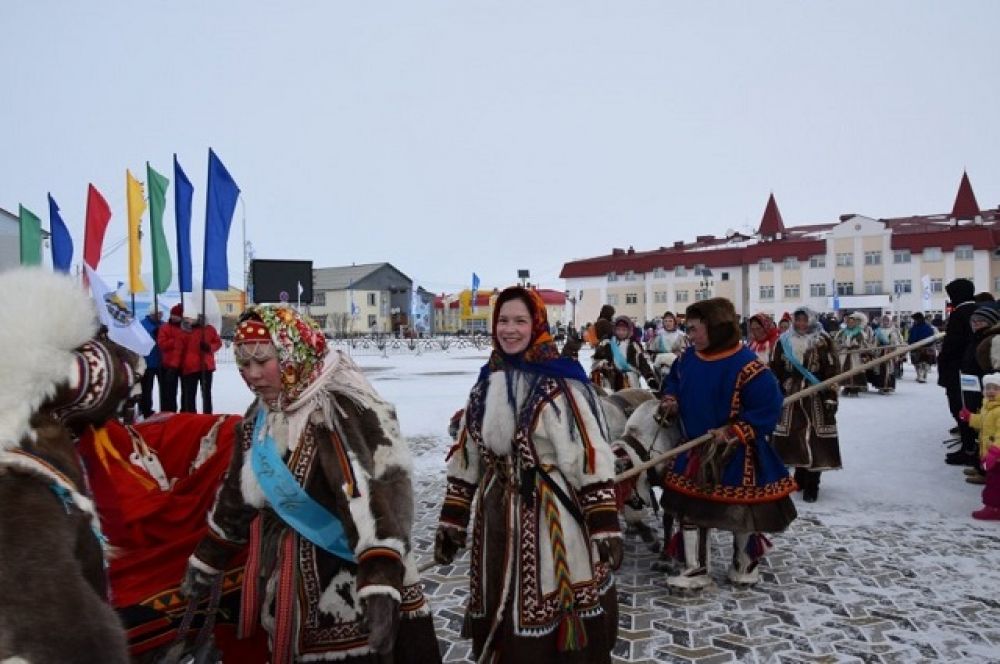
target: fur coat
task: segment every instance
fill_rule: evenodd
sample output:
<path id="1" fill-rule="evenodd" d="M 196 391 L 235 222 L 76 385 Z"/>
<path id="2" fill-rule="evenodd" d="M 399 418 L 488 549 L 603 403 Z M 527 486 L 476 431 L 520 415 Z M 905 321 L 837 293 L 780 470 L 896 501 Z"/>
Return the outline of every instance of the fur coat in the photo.
<path id="1" fill-rule="evenodd" d="M 422 593 L 409 539 L 413 515 L 410 456 L 391 405 L 375 397 L 371 388 L 352 390 L 337 374 L 354 375 L 356 366 L 338 353 L 331 353 L 318 383 L 295 402 L 307 404 L 297 412 L 267 412 L 268 427 L 291 473 L 308 494 L 342 522 L 357 563 L 349 563 L 317 547 L 285 524 L 270 507 L 253 470 L 250 457 L 255 416 L 265 405 L 259 400 L 252 405 L 242 426 L 241 444 L 235 445 L 229 470 L 208 517 L 209 534 L 197 547 L 190 563 L 211 573 L 224 569 L 233 552 L 250 545 L 243 589 L 241 631 L 247 635 L 259 620 L 270 636 L 273 661 L 329 661 L 366 663 L 377 661 L 369 646 L 360 600 L 372 594 L 388 594 L 400 603 L 401 615 L 394 661 L 419 663 L 440 661 L 428 605 Z M 282 615 L 291 615 L 289 634 L 280 629 Z"/>
<path id="2" fill-rule="evenodd" d="M 858 331 L 853 333 L 847 328 L 839 330 L 834 338 L 840 361 L 842 371 L 847 371 L 871 359 L 870 349 L 875 345 L 872 331 L 865 321 L 859 323 L 856 328 Z M 846 379 L 842 384 L 846 390 L 863 390 L 867 388 L 868 382 L 866 375 L 862 372 Z"/>
<path id="3" fill-rule="evenodd" d="M 471 544 L 470 589 L 463 634 L 472 638 L 475 658 L 499 652 L 502 662 L 609 662 L 617 631 L 616 593 L 610 568 L 595 555 L 594 541 L 620 536 L 613 484 L 614 462 L 599 415 L 595 415 L 592 389 L 572 380 L 565 380 L 566 392 L 552 379 L 515 370 L 494 372 L 473 388 L 458 439 L 449 456 L 447 493 L 441 515 L 441 526 L 454 529 L 465 539 L 474 499 L 476 503 Z M 583 650 L 558 651 L 557 640 L 568 611 L 564 600 L 573 603 L 569 610 L 582 621 L 588 644 Z M 561 578 L 565 583 L 568 598 L 559 592 Z M 564 558 L 565 566 L 553 563 Z"/>

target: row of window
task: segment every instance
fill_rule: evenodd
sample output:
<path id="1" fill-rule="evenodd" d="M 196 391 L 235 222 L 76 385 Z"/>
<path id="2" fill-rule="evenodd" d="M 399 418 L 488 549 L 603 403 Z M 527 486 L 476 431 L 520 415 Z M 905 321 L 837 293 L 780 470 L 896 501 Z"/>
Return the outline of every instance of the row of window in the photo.
<path id="1" fill-rule="evenodd" d="M 893 292 L 897 295 L 913 293 L 913 285 L 911 280 L 894 280 L 893 285 Z M 870 295 L 883 294 L 883 283 L 879 281 L 865 281 L 864 286 L 864 295 Z M 828 294 L 827 283 L 812 283 L 810 287 L 809 297 L 826 297 Z M 855 295 L 854 282 L 836 282 L 837 295 L 842 296 Z M 800 284 L 785 284 L 784 289 L 784 299 L 796 299 L 800 297 Z M 759 299 L 764 300 L 774 299 L 774 285 L 759 286 Z M 939 278 L 932 278 L 930 282 L 931 293 L 943 293 L 943 280 Z M 1000 290 L 1000 277 L 995 284 L 995 289 Z"/>

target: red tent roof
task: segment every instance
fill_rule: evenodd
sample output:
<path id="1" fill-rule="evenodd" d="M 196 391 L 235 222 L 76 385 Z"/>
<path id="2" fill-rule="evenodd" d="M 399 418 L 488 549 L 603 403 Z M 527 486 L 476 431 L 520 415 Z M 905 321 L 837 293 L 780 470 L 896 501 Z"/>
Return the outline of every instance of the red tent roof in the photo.
<path id="1" fill-rule="evenodd" d="M 760 225 L 758 232 L 762 237 L 774 237 L 785 232 L 785 227 L 773 193 L 771 193 L 768 200 Z"/>
<path id="2" fill-rule="evenodd" d="M 963 171 L 963 174 L 952 211 L 952 218 L 959 220 L 971 220 L 981 215 L 980 210 L 968 177 L 967 172 Z"/>

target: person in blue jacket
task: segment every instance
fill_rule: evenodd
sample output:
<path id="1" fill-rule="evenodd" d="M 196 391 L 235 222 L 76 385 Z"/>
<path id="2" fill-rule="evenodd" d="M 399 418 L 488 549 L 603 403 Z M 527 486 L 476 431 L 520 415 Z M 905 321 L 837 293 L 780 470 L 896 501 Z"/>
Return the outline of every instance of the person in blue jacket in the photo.
<path id="1" fill-rule="evenodd" d="M 763 533 L 782 532 L 797 515 L 790 495 L 797 487 L 768 440 L 781 415 L 783 396 L 775 376 L 742 342 L 733 303 L 724 298 L 713 298 L 693 304 L 686 309 L 687 334 L 691 344 L 673 365 L 662 389 L 661 411 L 666 417 L 678 417 L 684 436 L 690 440 L 710 432 L 712 440 L 674 458 L 664 471 L 662 504 L 681 522 L 681 530 L 667 548 L 683 562 L 683 570 L 666 580 L 673 589 L 699 590 L 710 585 L 707 532 L 709 528 L 725 529 L 734 533 L 734 556 L 727 578 L 737 585 L 754 585 L 759 579 L 758 562 L 770 545 Z"/>
<path id="2" fill-rule="evenodd" d="M 153 412 L 152 394 L 154 379 L 161 391 L 161 411 L 163 411 L 162 387 L 160 379 L 161 356 L 159 347 L 156 343 L 150 352 L 145 358 L 146 368 L 141 380 L 141 395 L 139 403 L 140 412 L 143 418 L 149 418 Z M 160 311 L 151 309 L 141 321 L 141 325 L 149 333 L 153 340 L 157 340 L 159 328 L 162 324 L 162 316 Z"/>

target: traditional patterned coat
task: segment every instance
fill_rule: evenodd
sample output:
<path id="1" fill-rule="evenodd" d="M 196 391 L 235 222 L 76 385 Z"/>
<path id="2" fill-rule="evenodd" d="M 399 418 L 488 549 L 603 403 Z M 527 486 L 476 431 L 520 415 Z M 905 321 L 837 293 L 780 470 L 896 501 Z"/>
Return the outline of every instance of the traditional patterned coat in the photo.
<path id="1" fill-rule="evenodd" d="M 374 594 L 387 594 L 400 602 L 401 616 L 394 662 L 439 662 L 439 654 L 430 614 L 411 554 L 409 537 L 413 514 L 410 456 L 391 405 L 338 381 L 342 374 L 351 375 L 357 367 L 337 353 L 331 353 L 320 379 L 297 401 L 303 408 L 293 412 L 267 412 L 267 425 L 288 468 L 308 495 L 341 521 L 357 562 L 351 564 L 312 544 L 281 520 L 271 508 L 250 462 L 255 417 L 265 405 L 259 400 L 252 405 L 242 426 L 241 444 L 235 445 L 230 467 L 209 516 L 209 536 L 200 543 L 190 562 L 210 574 L 225 568 L 225 562 L 237 549 L 250 545 L 242 599 L 241 633 L 248 634 L 259 620 L 271 638 L 272 662 L 304 661 L 377 662 L 367 642 L 368 634 L 359 600 Z"/>
<path id="2" fill-rule="evenodd" d="M 620 341 L 615 336 L 599 343 L 593 354 L 592 375 L 601 372 L 600 367 L 606 367 L 608 373 L 612 376 L 610 385 L 601 383 L 601 387 L 611 391 L 633 388 L 641 388 L 640 375 L 658 387 L 658 380 L 646 354 L 639 343 L 634 341 L 630 338 Z M 610 344 L 617 344 L 623 356 L 626 360 L 630 368 L 624 371 L 620 370 L 615 364 L 614 357 Z"/>
<path id="3" fill-rule="evenodd" d="M 480 659 L 498 651 L 502 662 L 608 662 L 617 632 L 617 610 L 615 589 L 610 568 L 595 555 L 593 543 L 602 538 L 620 537 L 613 482 L 614 464 L 592 388 L 572 379 L 563 381 L 519 370 L 500 370 L 479 381 L 470 394 L 465 421 L 449 457 L 447 494 L 441 513 L 441 526 L 457 530 L 464 540 L 473 501 L 477 497 L 471 545 L 470 592 L 463 634 L 473 639 L 473 654 Z M 586 632 L 586 648 L 560 652 L 558 645 L 576 625 Z"/>
<path id="4" fill-rule="evenodd" d="M 866 317 L 859 314 L 853 314 L 860 317 L 860 321 L 855 328 L 844 328 L 838 331 L 834 338 L 838 351 L 842 371 L 847 371 L 871 359 L 870 349 L 875 345 L 872 330 L 868 327 Z M 843 384 L 846 391 L 853 391 L 867 389 L 868 379 L 863 372 L 849 377 Z"/>
<path id="5" fill-rule="evenodd" d="M 841 468 L 841 461 L 836 416 L 839 397 L 835 387 L 804 398 L 784 407 L 773 435 L 773 446 L 786 465 L 817 471 Z M 794 333 L 794 327 L 782 336 L 787 339 L 797 362 L 821 382 L 840 373 L 839 359 L 832 338 L 818 326 L 807 334 Z M 789 397 L 812 384 L 796 367 L 786 354 L 784 343 L 778 343 L 771 362 L 771 368 L 778 380 L 784 394 Z"/>

